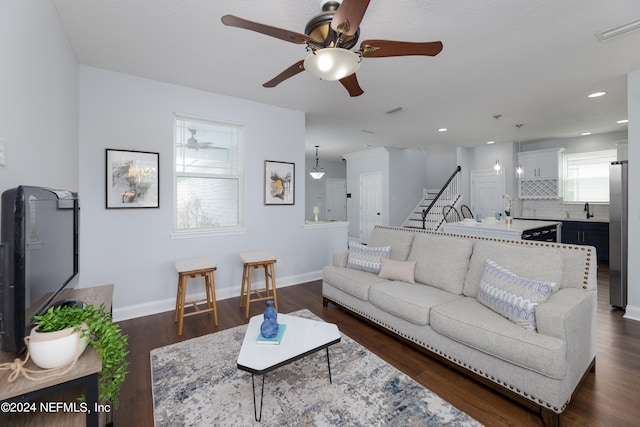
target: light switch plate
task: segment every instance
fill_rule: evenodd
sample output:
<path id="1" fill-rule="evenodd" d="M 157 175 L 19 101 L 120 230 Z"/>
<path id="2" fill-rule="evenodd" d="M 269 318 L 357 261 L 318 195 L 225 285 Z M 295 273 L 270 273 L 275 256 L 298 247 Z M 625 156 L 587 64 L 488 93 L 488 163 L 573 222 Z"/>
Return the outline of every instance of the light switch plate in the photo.
<path id="1" fill-rule="evenodd" d="M 6 162 L 6 151 L 5 144 L 0 142 L 0 166 L 5 166 Z"/>

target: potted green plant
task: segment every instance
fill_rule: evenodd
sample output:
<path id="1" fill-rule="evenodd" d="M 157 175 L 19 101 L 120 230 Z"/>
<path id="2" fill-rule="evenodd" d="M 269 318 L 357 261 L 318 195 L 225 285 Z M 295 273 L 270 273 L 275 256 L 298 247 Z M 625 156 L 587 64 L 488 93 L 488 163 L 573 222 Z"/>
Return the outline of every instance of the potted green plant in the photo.
<path id="1" fill-rule="evenodd" d="M 43 315 L 34 317 L 39 332 L 45 333 L 63 330 L 72 327 L 81 332 L 81 337 L 86 337 L 88 342 L 102 358 L 102 370 L 98 376 L 98 397 L 101 402 L 111 402 L 114 407 L 118 408 L 120 388 L 126 377 L 128 364 L 125 357 L 128 353 L 128 336 L 122 333 L 120 326 L 112 322 L 112 316 L 110 312 L 106 311 L 103 304 L 98 309 L 89 304 L 83 307 L 73 304 L 49 308 Z M 82 328 L 85 323 L 88 329 Z"/>

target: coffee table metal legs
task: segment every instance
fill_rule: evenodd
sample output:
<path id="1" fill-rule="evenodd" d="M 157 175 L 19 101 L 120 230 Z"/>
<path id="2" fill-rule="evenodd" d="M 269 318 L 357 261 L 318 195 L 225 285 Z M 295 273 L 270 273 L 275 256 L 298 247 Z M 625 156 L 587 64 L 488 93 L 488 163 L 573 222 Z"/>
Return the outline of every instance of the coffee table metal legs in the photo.
<path id="1" fill-rule="evenodd" d="M 262 375 L 262 382 L 260 392 L 260 406 L 258 411 L 257 400 L 255 382 L 255 376 L 252 372 L 252 388 L 253 392 L 254 414 L 255 419 L 258 423 L 261 421 L 263 403 L 265 375 L 267 374 Z M 330 364 L 329 351 L 329 347 L 325 347 L 329 377 L 330 384 L 332 382 L 331 369 Z"/>
<path id="2" fill-rule="evenodd" d="M 252 384 L 253 394 L 254 412 L 255 420 L 259 422 L 261 421 L 263 401 L 264 391 L 264 387 L 265 375 L 262 375 L 262 382 L 260 396 L 260 406 L 259 415 L 258 412 L 256 398 L 255 382 L 254 378 L 255 376 L 256 375 L 252 374 Z"/>
<path id="3" fill-rule="evenodd" d="M 326 347 L 326 351 L 327 361 L 329 376 L 330 383 L 332 383 L 331 370 L 330 366 L 329 351 L 329 347 Z"/>

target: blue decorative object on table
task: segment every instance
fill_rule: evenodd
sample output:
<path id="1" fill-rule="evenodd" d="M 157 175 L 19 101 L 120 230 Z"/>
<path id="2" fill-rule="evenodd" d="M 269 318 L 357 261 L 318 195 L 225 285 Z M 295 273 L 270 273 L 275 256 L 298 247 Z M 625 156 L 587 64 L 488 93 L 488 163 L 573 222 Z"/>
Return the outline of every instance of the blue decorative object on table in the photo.
<path id="1" fill-rule="evenodd" d="M 279 326 L 277 322 L 277 312 L 273 305 L 273 301 L 268 301 L 267 306 L 263 315 L 264 319 L 260 329 L 262 336 L 266 338 L 272 338 L 277 335 L 279 330 Z"/>

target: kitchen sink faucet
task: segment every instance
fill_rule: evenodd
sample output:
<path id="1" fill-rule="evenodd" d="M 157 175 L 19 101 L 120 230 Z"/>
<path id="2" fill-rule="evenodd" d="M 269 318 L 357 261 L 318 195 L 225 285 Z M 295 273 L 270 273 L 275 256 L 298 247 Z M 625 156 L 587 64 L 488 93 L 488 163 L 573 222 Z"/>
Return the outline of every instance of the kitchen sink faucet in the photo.
<path id="1" fill-rule="evenodd" d="M 595 215 L 592 213 L 590 213 L 590 209 L 589 204 L 587 201 L 584 206 L 584 212 L 586 212 L 586 218 L 588 219 L 593 217 Z"/>

